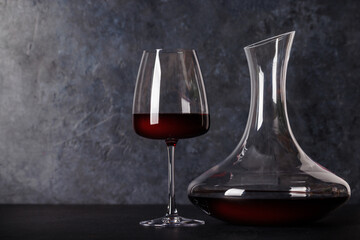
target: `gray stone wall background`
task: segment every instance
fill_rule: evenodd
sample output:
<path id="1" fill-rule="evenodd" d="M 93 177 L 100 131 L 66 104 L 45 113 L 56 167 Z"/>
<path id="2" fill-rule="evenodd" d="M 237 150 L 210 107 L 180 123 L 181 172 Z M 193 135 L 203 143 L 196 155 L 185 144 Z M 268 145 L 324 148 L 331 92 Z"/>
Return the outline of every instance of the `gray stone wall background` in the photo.
<path id="1" fill-rule="evenodd" d="M 289 116 L 293 131 L 298 141 L 308 155 L 349 182 L 353 192 L 351 203 L 360 202 L 359 188 L 360 124 L 359 114 L 360 92 L 360 28 L 360 1 L 344 1 L 240 0 L 159 1 L 33 0 L 0 0 L 0 203 L 108 203 L 113 204 L 166 203 L 167 163 L 164 142 L 141 138 L 134 133 L 131 120 L 132 100 L 137 71 L 143 49 L 160 48 L 197 48 L 206 86 L 211 114 L 211 128 L 207 135 L 179 142 L 176 153 L 176 177 L 177 199 L 179 203 L 187 203 L 186 188 L 191 180 L 226 157 L 233 149 L 240 139 L 246 124 L 250 97 L 250 85 L 248 69 L 243 47 L 249 44 L 287 31 L 296 30 L 288 71 L 287 91 Z"/>

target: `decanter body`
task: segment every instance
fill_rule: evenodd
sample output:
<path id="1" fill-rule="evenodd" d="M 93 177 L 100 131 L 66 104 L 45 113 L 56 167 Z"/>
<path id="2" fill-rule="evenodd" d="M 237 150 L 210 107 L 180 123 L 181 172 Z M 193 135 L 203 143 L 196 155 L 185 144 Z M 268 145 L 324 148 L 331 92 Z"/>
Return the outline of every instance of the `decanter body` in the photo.
<path id="1" fill-rule="evenodd" d="M 291 130 L 287 114 L 286 99 L 286 74 L 290 51 L 295 32 L 290 32 L 267 39 L 245 47 L 245 51 L 249 66 L 251 82 L 251 100 L 248 121 L 242 138 L 232 153 L 223 161 L 210 169 L 191 182 L 188 188 L 188 195 L 191 202 L 213 217 L 234 223 L 255 225 L 288 224 L 303 222 L 319 219 L 345 202 L 350 196 L 350 186 L 342 179 L 312 160 L 301 148 L 297 142 Z"/>

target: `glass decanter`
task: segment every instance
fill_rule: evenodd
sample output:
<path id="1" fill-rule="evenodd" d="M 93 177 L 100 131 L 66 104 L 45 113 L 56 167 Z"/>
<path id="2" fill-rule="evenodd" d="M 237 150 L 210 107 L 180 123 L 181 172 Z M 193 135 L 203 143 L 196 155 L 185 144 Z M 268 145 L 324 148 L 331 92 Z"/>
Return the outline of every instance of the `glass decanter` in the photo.
<path id="1" fill-rule="evenodd" d="M 255 225 L 290 224 L 319 219 L 348 200 L 351 194 L 349 185 L 342 179 L 312 160 L 301 148 L 297 142 L 291 130 L 287 114 L 285 85 L 288 61 L 295 31 L 283 34 L 249 45 L 244 48 L 249 66 L 251 82 L 251 98 L 250 109 L 247 124 L 242 138 L 231 154 L 223 161 L 210 169 L 191 182 L 188 188 L 188 196 L 192 203 L 199 207 L 208 214 L 219 219 L 235 223 Z"/>

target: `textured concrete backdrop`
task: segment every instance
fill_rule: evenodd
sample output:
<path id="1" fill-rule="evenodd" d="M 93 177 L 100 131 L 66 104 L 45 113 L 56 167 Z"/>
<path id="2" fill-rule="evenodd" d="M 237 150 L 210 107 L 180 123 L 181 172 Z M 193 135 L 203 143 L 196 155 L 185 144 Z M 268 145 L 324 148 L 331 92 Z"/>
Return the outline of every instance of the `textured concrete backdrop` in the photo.
<path id="1" fill-rule="evenodd" d="M 352 202 L 360 202 L 359 188 L 360 126 L 360 56 L 359 1 L 274 1 L 248 0 L 159 1 L 33 0 L 0 0 L 0 203 L 162 203 L 166 202 L 167 166 L 165 146 L 163 142 L 141 138 L 134 133 L 131 121 L 132 99 L 137 71 L 143 49 L 156 48 L 197 48 L 206 86 L 212 121 L 210 131 L 204 136 L 179 142 L 176 155 L 177 199 L 179 203 L 187 203 L 186 188 L 191 180 L 226 157 L 240 140 L 248 115 L 250 95 L 249 73 L 243 47 L 249 44 L 271 36 L 292 30 L 297 30 L 289 64 L 287 88 L 289 115 L 293 131 L 303 149 L 314 159 L 348 181 L 353 191 Z"/>

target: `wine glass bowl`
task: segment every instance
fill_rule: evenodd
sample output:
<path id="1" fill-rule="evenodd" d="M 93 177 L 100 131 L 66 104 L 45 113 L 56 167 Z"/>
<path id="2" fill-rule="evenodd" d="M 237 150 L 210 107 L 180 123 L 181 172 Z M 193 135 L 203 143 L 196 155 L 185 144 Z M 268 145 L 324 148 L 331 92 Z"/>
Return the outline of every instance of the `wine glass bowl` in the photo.
<path id="1" fill-rule="evenodd" d="M 199 64 L 195 50 L 177 49 L 157 49 L 155 50 L 145 50 L 143 53 L 138 73 L 135 90 L 133 105 L 133 126 L 136 133 L 141 136 L 152 139 L 164 139 L 167 145 L 169 169 L 168 167 L 169 180 L 168 182 L 169 200 L 167 212 L 164 217 L 146 221 L 140 222 L 141 225 L 147 226 L 164 227 L 193 226 L 205 224 L 200 220 L 187 219 L 179 216 L 177 212 L 175 200 L 174 175 L 174 153 L 177 142 L 180 139 L 196 137 L 206 133 L 210 125 L 210 120 L 204 84 Z"/>

